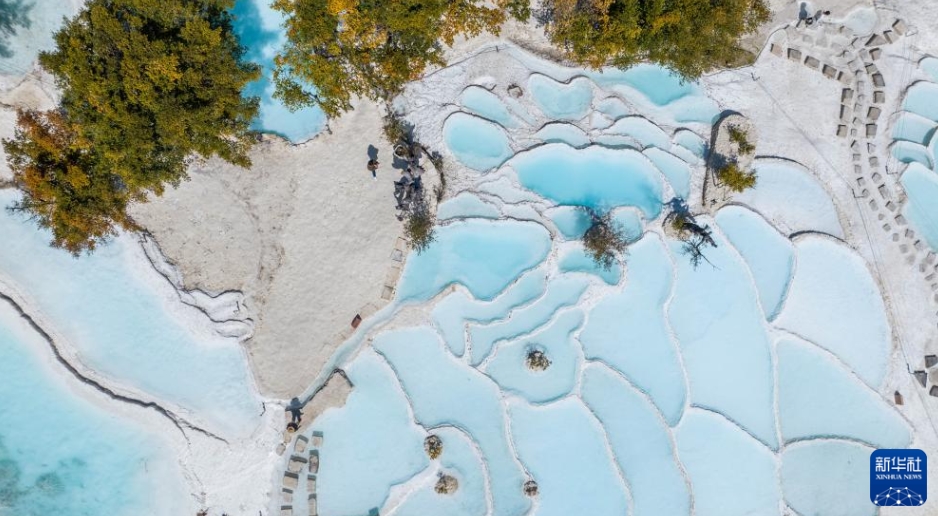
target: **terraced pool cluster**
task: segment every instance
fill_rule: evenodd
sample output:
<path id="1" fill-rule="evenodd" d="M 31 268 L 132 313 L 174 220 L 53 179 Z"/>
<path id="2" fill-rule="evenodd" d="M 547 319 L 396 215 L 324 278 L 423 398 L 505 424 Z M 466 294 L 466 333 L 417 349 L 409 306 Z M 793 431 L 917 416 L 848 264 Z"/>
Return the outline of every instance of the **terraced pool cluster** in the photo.
<path id="1" fill-rule="evenodd" d="M 472 183 L 441 205 L 437 240 L 426 253 L 410 257 L 397 293 L 397 306 L 424 306 L 429 316 L 376 333 L 346 369 L 356 387 L 343 409 L 328 412 L 313 425 L 327 437 L 321 450 L 318 503 L 320 514 L 457 515 L 623 515 L 770 515 L 788 506 L 799 514 L 873 515 L 865 472 L 849 465 L 866 462 L 873 447 L 905 447 L 911 439 L 907 422 L 878 395 L 891 353 L 891 332 L 881 297 L 864 261 L 844 244 L 835 207 L 823 187 L 795 162 L 757 159 L 759 186 L 712 214 L 697 217 L 713 229 L 717 247 L 707 250 L 707 262 L 695 268 L 660 223 L 665 202 L 690 194 L 710 121 L 682 122 L 677 115 L 689 106 L 709 106 L 694 85 L 682 84 L 662 70 L 641 67 L 631 76 L 577 77 L 563 84 L 542 73 L 532 73 L 520 100 L 476 85 L 466 88 L 460 109 L 448 116 L 442 129 L 449 153 L 466 169 Z M 585 255 L 579 240 L 591 223 L 588 210 L 613 213 L 631 243 L 624 262 L 604 271 Z M 431 461 L 421 447 L 427 434 L 438 434 L 444 443 L 442 457 Z M 455 476 L 461 486 L 455 495 L 436 494 L 434 485 L 439 474 Z M 525 357 L 535 349 L 551 361 L 545 370 L 528 368 Z M 664 107 L 657 119 L 643 117 L 632 108 L 642 102 Z M 537 482 L 537 496 L 525 495 L 523 484 Z"/>
<path id="2" fill-rule="evenodd" d="M 938 195 L 938 140 L 935 136 L 938 125 L 938 105 L 935 101 L 938 96 L 938 57 L 925 57 L 918 63 L 922 79 L 912 84 L 906 91 L 902 111 L 894 123 L 892 153 L 895 159 L 907 165 L 901 177 L 902 184 L 908 196 L 903 213 L 913 226 L 921 233 L 932 249 L 938 250 L 938 206 L 934 201 Z"/>

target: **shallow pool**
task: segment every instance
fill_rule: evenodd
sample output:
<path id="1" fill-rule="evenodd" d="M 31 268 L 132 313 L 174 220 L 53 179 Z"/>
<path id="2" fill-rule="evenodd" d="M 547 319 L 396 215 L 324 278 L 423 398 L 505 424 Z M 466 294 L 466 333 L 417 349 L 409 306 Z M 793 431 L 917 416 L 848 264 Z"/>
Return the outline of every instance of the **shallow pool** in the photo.
<path id="1" fill-rule="evenodd" d="M 456 112 L 448 117 L 444 125 L 444 137 L 448 148 L 455 156 L 458 161 L 471 169 L 482 172 L 488 171 L 502 164 L 513 154 L 507 134 L 501 126 L 479 117 L 462 112 Z"/>
<path id="2" fill-rule="evenodd" d="M 938 196 L 938 175 L 933 171 L 926 168 L 918 163 L 911 163 L 901 177 L 901 182 L 909 198 L 903 208 L 903 213 L 910 223 L 923 237 L 932 249 L 938 250 L 938 205 L 935 201 Z"/>
<path id="3" fill-rule="evenodd" d="M 0 232 L 6 243 L 0 247 L 0 279 L 14 287 L 41 315 L 48 330 L 65 338 L 63 345 L 73 346 L 82 363 L 116 383 L 144 393 L 150 399 L 161 399 L 181 408 L 196 422 L 203 422 L 223 432 L 250 433 L 258 423 L 262 408 L 238 340 L 218 337 L 210 330 L 195 332 L 182 321 L 204 325 L 207 321 L 202 313 L 181 303 L 172 287 L 146 262 L 142 250 L 131 235 L 123 235 L 87 256 L 76 259 L 64 251 L 49 247 L 50 233 L 37 228 L 35 223 L 5 209 L 0 214 Z M 9 206 L 18 196 L 13 190 L 1 190 L 0 206 Z"/>
<path id="4" fill-rule="evenodd" d="M 661 210 L 663 183 L 658 172 L 651 163 L 638 152 L 630 149 L 610 149 L 598 146 L 591 146 L 581 150 L 577 150 L 562 144 L 547 144 L 518 155 L 510 161 L 510 166 L 515 169 L 523 186 L 561 205 L 577 205 L 600 211 L 604 211 L 621 206 L 634 206 L 641 209 L 646 218 L 655 219 Z"/>
<path id="5" fill-rule="evenodd" d="M 546 256 L 550 247 L 549 233 L 539 224 L 519 222 L 493 222 L 477 219 L 469 219 L 438 228 L 435 240 L 425 252 L 410 256 L 398 287 L 397 299 L 403 301 L 419 301 L 428 299 L 453 283 L 463 284 L 476 298 L 489 300 L 508 286 L 518 275 L 540 263 Z"/>
<path id="6" fill-rule="evenodd" d="M 578 120 L 583 118 L 589 110 L 593 95 L 591 82 L 583 77 L 577 77 L 565 84 L 541 74 L 532 74 L 528 81 L 528 87 L 535 102 L 549 120 Z"/>
<path id="7" fill-rule="evenodd" d="M 0 514 L 41 515 L 64 514 L 78 516 L 153 514 L 171 516 L 189 511 L 182 472 L 172 458 L 174 453 L 167 444 L 144 426 L 101 407 L 104 395 L 62 377 L 68 373 L 54 360 L 46 342 L 5 301 L 0 300 L 0 412 L 3 422 L 0 426 Z M 125 410 L 140 412 L 144 410 L 125 406 Z M 93 402 L 84 396 L 99 398 Z"/>
<path id="8" fill-rule="evenodd" d="M 326 121 L 324 113 L 317 107 L 309 107 L 293 111 L 289 109 L 278 99 L 274 99 L 275 85 L 271 77 L 275 67 L 274 58 L 286 41 L 283 15 L 270 6 L 272 0 L 237 0 L 231 12 L 234 17 L 234 31 L 246 49 L 244 59 L 261 66 L 262 77 L 247 86 L 243 92 L 245 96 L 256 96 L 260 98 L 260 110 L 257 118 L 251 126 L 254 130 L 281 135 L 295 144 L 311 139 L 323 129 Z"/>

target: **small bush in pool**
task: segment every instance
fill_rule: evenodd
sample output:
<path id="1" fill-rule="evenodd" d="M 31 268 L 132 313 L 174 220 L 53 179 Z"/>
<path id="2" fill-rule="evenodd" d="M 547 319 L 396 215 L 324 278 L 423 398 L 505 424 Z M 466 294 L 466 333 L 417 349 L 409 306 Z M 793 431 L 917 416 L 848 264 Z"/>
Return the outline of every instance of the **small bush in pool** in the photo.
<path id="1" fill-rule="evenodd" d="M 583 237 L 583 243 L 587 253 L 591 256 L 595 263 L 608 271 L 615 262 L 617 254 L 625 254 L 627 250 L 627 239 L 620 225 L 614 221 L 610 212 L 599 215 L 591 211 L 592 225 L 585 233 Z"/>

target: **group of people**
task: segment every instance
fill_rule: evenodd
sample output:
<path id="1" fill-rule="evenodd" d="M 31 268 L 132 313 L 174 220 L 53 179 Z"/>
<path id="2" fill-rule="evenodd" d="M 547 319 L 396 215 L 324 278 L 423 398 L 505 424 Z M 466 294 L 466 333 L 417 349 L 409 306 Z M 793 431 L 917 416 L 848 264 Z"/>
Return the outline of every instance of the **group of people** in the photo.
<path id="1" fill-rule="evenodd" d="M 401 172 L 401 177 L 394 184 L 394 196 L 397 202 L 397 209 L 404 212 L 414 209 L 414 203 L 419 202 L 423 199 L 423 190 L 422 177 L 425 171 L 419 160 L 420 149 L 413 149 L 399 144 L 395 149 L 395 154 L 406 161 L 406 165 Z M 375 178 L 379 163 L 376 157 L 369 159 L 367 167 Z"/>

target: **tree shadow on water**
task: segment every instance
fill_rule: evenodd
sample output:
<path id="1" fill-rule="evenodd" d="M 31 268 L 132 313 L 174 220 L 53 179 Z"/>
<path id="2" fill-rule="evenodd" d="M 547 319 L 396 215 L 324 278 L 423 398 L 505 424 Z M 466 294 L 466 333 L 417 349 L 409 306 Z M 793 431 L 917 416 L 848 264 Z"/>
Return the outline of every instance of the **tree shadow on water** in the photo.
<path id="1" fill-rule="evenodd" d="M 29 28 L 31 24 L 29 15 L 35 5 L 34 3 L 26 3 L 25 0 L 0 0 L 0 57 L 5 58 L 12 57 L 13 53 L 9 43 L 10 38 L 16 35 L 20 28 Z"/>

